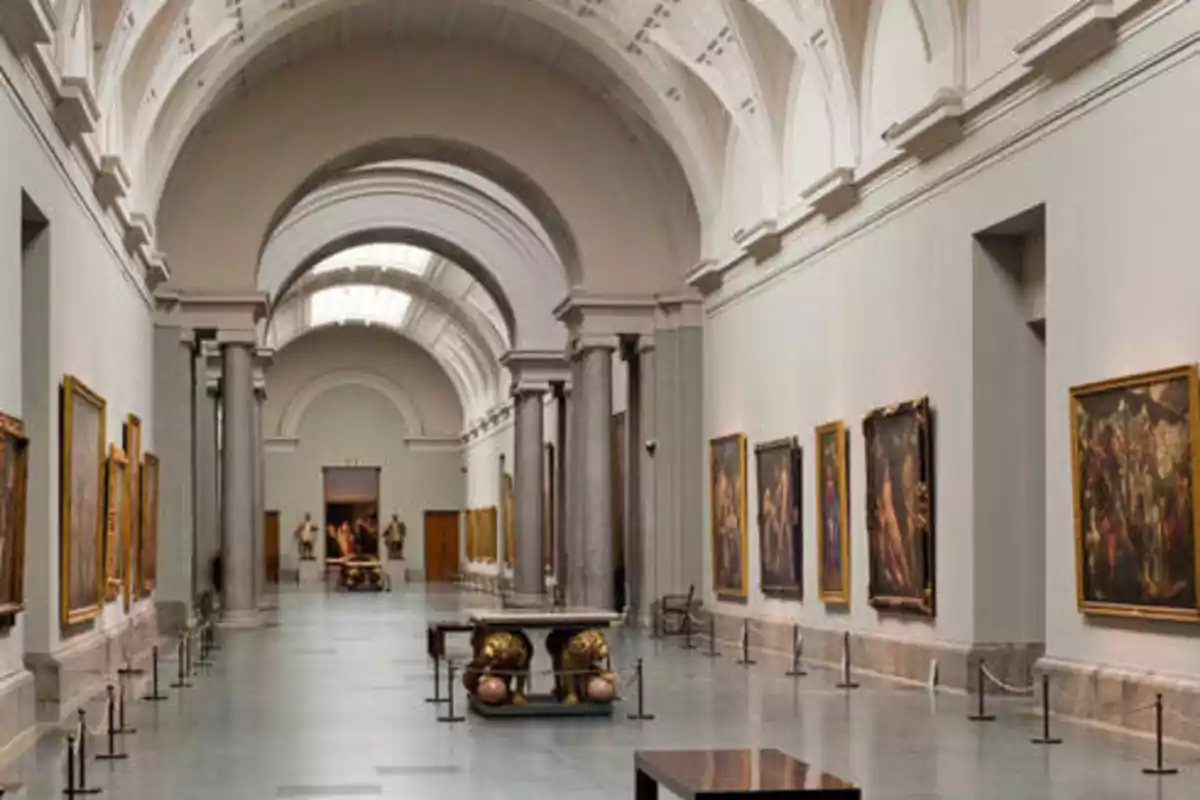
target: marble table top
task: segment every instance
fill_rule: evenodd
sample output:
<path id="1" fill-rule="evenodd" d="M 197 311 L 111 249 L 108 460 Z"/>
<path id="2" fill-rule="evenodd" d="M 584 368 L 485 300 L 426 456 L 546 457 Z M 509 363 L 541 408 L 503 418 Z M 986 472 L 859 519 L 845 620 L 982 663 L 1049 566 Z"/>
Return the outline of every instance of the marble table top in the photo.
<path id="1" fill-rule="evenodd" d="M 606 626 L 621 620 L 622 616 L 615 612 L 589 608 L 568 608 L 551 609 L 469 609 L 465 612 L 468 619 L 473 623 L 492 626 L 529 627 L 534 628 L 588 626 Z"/>
<path id="2" fill-rule="evenodd" d="M 726 750 L 635 751 L 635 768 L 674 793 L 686 798 L 723 797 L 733 795 L 762 793 L 775 796 L 828 797 L 860 797 L 860 790 L 852 784 L 838 777 L 823 772 L 776 749 L 734 749 Z"/>

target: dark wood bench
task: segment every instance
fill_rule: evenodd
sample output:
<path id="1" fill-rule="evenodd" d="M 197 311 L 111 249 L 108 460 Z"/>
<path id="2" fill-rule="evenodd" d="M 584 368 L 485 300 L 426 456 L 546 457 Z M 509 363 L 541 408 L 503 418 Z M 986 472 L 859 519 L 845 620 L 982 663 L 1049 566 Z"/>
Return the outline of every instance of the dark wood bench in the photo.
<path id="1" fill-rule="evenodd" d="M 659 785 L 686 800 L 731 800 L 748 796 L 798 800 L 861 800 L 861 789 L 842 779 L 823 772 L 776 749 L 742 749 L 736 750 L 653 751 L 635 751 L 636 800 L 657 800 Z"/>

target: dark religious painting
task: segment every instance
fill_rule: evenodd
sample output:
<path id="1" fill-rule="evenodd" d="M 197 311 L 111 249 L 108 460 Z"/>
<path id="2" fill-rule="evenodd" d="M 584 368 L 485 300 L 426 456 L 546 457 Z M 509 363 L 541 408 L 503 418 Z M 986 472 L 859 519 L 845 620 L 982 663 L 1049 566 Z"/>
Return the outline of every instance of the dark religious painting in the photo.
<path id="1" fill-rule="evenodd" d="M 143 457 L 141 502 L 138 510 L 141 520 L 141 546 L 139 550 L 139 571 L 140 581 L 137 588 L 138 597 L 150 596 L 156 584 L 159 483 L 159 459 L 149 452 Z"/>
<path id="2" fill-rule="evenodd" d="M 108 601 L 114 601 L 122 597 L 125 578 L 126 544 L 128 536 L 130 513 L 130 492 L 128 463 L 123 450 L 115 445 L 110 445 L 107 466 L 108 471 L 106 525 L 103 551 L 105 560 L 105 596 Z"/>
<path id="3" fill-rule="evenodd" d="M 544 447 L 545 461 L 543 469 L 543 550 L 544 570 L 548 574 L 553 571 L 554 566 L 556 539 L 555 534 L 555 510 L 556 451 L 553 443 L 546 443 Z"/>
<path id="4" fill-rule="evenodd" d="M 846 451 L 846 429 L 840 420 L 817 427 L 815 434 L 816 458 L 816 502 L 818 577 L 818 595 L 823 602 L 842 605 L 850 603 L 850 581 L 847 474 Z"/>
<path id="5" fill-rule="evenodd" d="M 325 514 L 325 559 L 378 559 L 380 555 L 380 537 L 378 513 L 379 503 L 380 469 L 376 467 L 323 467 Z"/>
<path id="6" fill-rule="evenodd" d="M 760 539 L 761 588 L 764 595 L 779 597 L 802 598 L 803 548 L 800 499 L 801 451 L 793 437 L 759 445 L 755 448 L 758 497 L 758 524 Z"/>
<path id="7" fill-rule="evenodd" d="M 14 418 L 0 413 L 0 616 L 12 616 L 23 609 L 23 592 L 25 525 L 28 465 L 28 441 L 23 434 L 23 424 Z"/>
<path id="8" fill-rule="evenodd" d="M 105 468 L 105 401 L 72 376 L 67 375 L 62 384 L 60 480 L 60 567 L 61 623 L 64 627 L 95 618 L 100 612 L 104 595 L 104 559 L 103 555 Z"/>
<path id="9" fill-rule="evenodd" d="M 611 456 L 611 495 L 613 572 L 614 608 L 623 610 L 626 600 L 626 571 L 625 546 L 627 533 L 625 524 L 626 494 L 626 413 L 622 411 L 612 415 L 610 426 Z"/>
<path id="10" fill-rule="evenodd" d="M 1076 540 L 1078 605 L 1082 612 L 1189 620 L 1200 618 L 1197 589 L 1196 490 L 1197 453 L 1193 435 L 1197 428 L 1197 369 L 1190 366 L 1076 387 L 1071 390 L 1072 456 Z"/>
<path id="11" fill-rule="evenodd" d="M 710 522 L 714 589 L 719 598 L 742 601 L 747 598 L 746 454 L 745 435 L 740 433 L 710 440 Z"/>
<path id="12" fill-rule="evenodd" d="M 935 615 L 935 593 L 932 447 L 933 441 L 928 398 L 924 398 L 872 411 L 863 421 L 866 456 L 867 484 L 866 488 L 869 555 L 869 601 L 875 608 L 914 612 L 930 616 Z"/>
<path id="13" fill-rule="evenodd" d="M 128 462 L 130 493 L 129 497 L 130 509 L 130 516 L 125 547 L 125 556 L 126 568 L 123 577 L 124 604 L 127 612 L 130 606 L 131 598 L 137 594 L 143 578 L 140 573 L 142 540 L 141 528 L 142 522 L 140 511 L 142 494 L 141 447 L 141 419 L 135 415 L 129 414 L 125 423 L 123 433 L 123 442 L 126 458 Z"/>

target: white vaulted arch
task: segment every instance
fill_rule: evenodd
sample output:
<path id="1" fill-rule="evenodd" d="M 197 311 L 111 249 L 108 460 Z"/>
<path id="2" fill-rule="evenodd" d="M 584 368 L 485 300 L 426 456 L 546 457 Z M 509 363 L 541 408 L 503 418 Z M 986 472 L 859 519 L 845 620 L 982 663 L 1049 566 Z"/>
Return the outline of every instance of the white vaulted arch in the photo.
<path id="1" fill-rule="evenodd" d="M 300 424 L 308 408 L 320 397 L 328 392 L 347 385 L 357 385 L 372 389 L 387 398 L 403 419 L 407 436 L 414 437 L 424 436 L 425 427 L 414 403 L 400 387 L 388 379 L 372 373 L 356 370 L 345 370 L 326 374 L 304 386 L 286 402 L 277 429 L 272 434 L 279 438 L 295 440 L 298 436 Z"/>

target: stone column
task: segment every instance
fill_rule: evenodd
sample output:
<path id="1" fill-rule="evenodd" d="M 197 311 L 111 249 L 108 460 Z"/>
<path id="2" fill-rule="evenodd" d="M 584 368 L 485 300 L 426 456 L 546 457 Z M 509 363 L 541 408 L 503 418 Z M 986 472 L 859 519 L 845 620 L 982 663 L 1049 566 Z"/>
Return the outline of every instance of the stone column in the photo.
<path id="1" fill-rule="evenodd" d="M 656 456 L 657 452 L 655 391 L 656 383 L 656 353 L 653 337 L 643 336 L 638 340 L 638 384 L 639 394 L 638 403 L 640 436 L 646 442 L 654 442 L 651 448 L 637 442 L 636 458 L 639 464 L 639 524 L 641 533 L 639 602 L 638 611 L 644 624 L 650 624 L 650 608 L 661 594 L 656 577 L 658 538 L 655 524 L 656 488 Z"/>
<path id="2" fill-rule="evenodd" d="M 583 395 L 587 398 L 581 409 L 582 455 L 582 481 L 576 484 L 581 490 L 584 549 L 584 604 L 592 608 L 613 609 L 614 599 L 613 553 L 612 542 L 612 456 L 611 435 L 612 399 L 612 357 L 616 343 L 588 342 L 581 347 L 581 360 Z"/>
<path id="3" fill-rule="evenodd" d="M 265 385 L 260 378 L 256 378 L 254 388 L 253 419 L 253 469 L 254 483 L 253 512 L 255 551 L 255 578 L 257 607 L 261 610 L 273 609 L 277 607 L 277 600 L 267 573 L 264 512 L 265 508 L 265 465 L 264 440 L 262 424 L 263 410 L 266 395 Z"/>
<path id="4" fill-rule="evenodd" d="M 571 360 L 571 379 L 573 387 L 569 402 L 568 415 L 567 477 L 565 483 L 567 514 L 568 518 L 563 537 L 566 548 L 566 590 L 564 596 L 568 605 L 583 605 L 585 601 L 585 574 L 586 554 L 584 549 L 582 496 L 586 488 L 583 484 L 583 456 L 584 442 L 581 428 L 586 400 L 582 375 L 582 361 L 579 353 L 573 353 Z"/>
<path id="5" fill-rule="evenodd" d="M 566 462 L 569 445 L 568 436 L 569 421 L 570 388 L 562 380 L 553 384 L 556 407 L 556 440 L 558 444 L 554 466 L 554 510 L 555 518 L 552 522 L 554 534 L 553 541 L 553 570 L 560 593 L 565 587 L 567 570 L 566 549 L 567 512 L 565 505 L 567 496 L 566 487 L 567 473 Z M 565 593 L 560 595 L 565 599 Z"/>
<path id="6" fill-rule="evenodd" d="M 198 598 L 207 592 L 212 592 L 212 561 L 219 547 L 220 516 L 217 505 L 217 398 L 220 382 L 209 379 L 208 368 L 211 355 L 206 344 L 195 351 L 194 362 L 195 380 L 193 386 L 193 498 L 194 516 L 195 568 L 194 596 Z"/>
<path id="7" fill-rule="evenodd" d="M 251 627 L 261 624 L 255 601 L 254 493 L 254 402 L 252 380 L 253 345 L 249 342 L 223 344 L 223 414 L 221 464 L 222 534 L 222 618 L 225 625 Z"/>
<path id="8" fill-rule="evenodd" d="M 546 390 L 540 386 L 519 386 L 514 392 L 515 417 L 514 454 L 515 528 L 515 558 L 513 580 L 514 601 L 519 605 L 541 605 L 544 601 L 545 586 L 542 549 L 544 517 L 542 499 L 542 489 L 544 477 L 544 419 L 543 398 Z"/>

